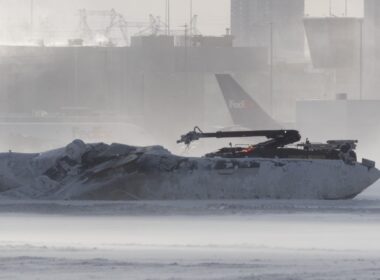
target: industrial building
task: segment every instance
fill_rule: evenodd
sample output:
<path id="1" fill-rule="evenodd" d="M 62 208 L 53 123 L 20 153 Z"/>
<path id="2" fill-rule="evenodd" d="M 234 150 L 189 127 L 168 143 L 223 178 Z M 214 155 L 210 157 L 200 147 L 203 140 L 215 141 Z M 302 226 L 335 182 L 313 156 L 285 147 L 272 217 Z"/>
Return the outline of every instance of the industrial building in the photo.
<path id="1" fill-rule="evenodd" d="M 358 151 L 360 155 L 371 154 L 378 158 L 380 154 L 374 146 L 380 141 L 379 126 L 380 110 L 379 112 L 380 100 L 369 100 L 347 99 L 346 94 L 338 94 L 336 100 L 307 100 L 297 101 L 296 122 L 297 128 L 304 136 L 317 142 L 321 142 L 333 139 L 350 139 L 359 140 L 360 146 Z"/>
<path id="2" fill-rule="evenodd" d="M 217 91 L 214 73 L 226 72 L 239 74 L 255 81 L 257 87 L 264 88 L 260 93 L 263 97 L 268 95 L 268 67 L 265 48 L 257 48 L 222 46 L 209 46 L 209 43 L 195 47 L 178 47 L 173 44 L 173 36 L 153 36 L 133 39 L 132 47 L 89 47 L 83 46 L 67 47 L 32 47 L 2 46 L 0 52 L 2 59 L 0 66 L 1 79 L 0 88 L 1 111 L 3 116 L 13 116 L 34 117 L 43 115 L 45 120 L 59 116 L 63 119 L 70 117 L 95 116 L 113 114 L 128 116 L 130 121 L 144 127 L 157 136 L 158 141 L 172 140 L 186 127 L 204 123 L 205 119 L 205 108 L 208 99 L 213 109 L 207 111 L 215 111 L 217 100 L 206 97 L 212 95 L 221 101 L 219 108 L 223 108 L 223 98 Z M 168 126 L 171 130 L 163 130 L 162 126 Z M 224 117 L 228 119 L 226 107 Z M 217 113 L 210 119 L 217 118 Z"/>
<path id="3" fill-rule="evenodd" d="M 68 120 L 80 122 L 89 119 L 114 122 L 130 122 L 144 128 L 156 138 L 158 144 L 172 142 L 184 129 L 197 125 L 231 125 L 231 120 L 214 76 L 215 73 L 231 73 L 250 92 L 261 106 L 276 118 L 289 122 L 295 122 L 295 99 L 300 98 L 322 98 L 330 89 L 326 86 L 329 78 L 323 71 L 313 69 L 303 57 L 305 40 L 302 20 L 304 7 L 304 1 L 237 1 L 233 0 L 231 8 L 232 32 L 221 36 L 204 36 L 199 33 L 193 20 L 191 27 L 180 30 L 169 30 L 167 24 L 152 16 L 149 22 L 142 25 L 129 22 L 117 11 L 98 11 L 80 10 L 81 26 L 78 38 L 69 38 L 65 46 L 0 46 L 1 61 L 0 66 L 0 106 L 4 121 L 30 120 L 40 122 L 64 122 Z M 95 29 L 95 23 L 89 21 L 89 17 L 106 19 L 107 26 Z M 127 26 L 139 26 L 143 31 L 131 37 Z M 252 33 L 251 26 L 256 28 L 257 33 Z M 271 54 L 277 59 L 268 60 Z M 239 15 L 239 11 L 244 12 L 249 14 Z"/>
<path id="4" fill-rule="evenodd" d="M 356 33 L 342 32 L 356 38 L 360 35 L 357 28 L 361 21 L 356 19 L 304 19 L 304 0 L 231 0 L 231 32 L 221 36 L 204 36 L 186 27 L 178 33 L 167 29 L 167 25 L 152 17 L 146 28 L 148 33 L 129 36 L 120 14 L 115 12 L 90 12 L 95 15 L 112 19 L 109 24 L 119 37 L 118 41 L 106 27 L 101 33 L 106 40 L 94 45 L 95 32 L 91 31 L 89 22 L 82 20 L 83 37 L 68 39 L 66 46 L 0 46 L 0 108 L 3 123 L 18 121 L 51 122 L 79 122 L 94 120 L 104 123 L 133 123 L 153 134 L 157 143 L 172 143 L 183 130 L 197 125 L 204 126 L 211 125 L 227 126 L 231 124 L 231 119 L 215 79 L 214 73 L 231 73 L 262 107 L 275 118 L 293 124 L 296 120 L 296 99 L 331 99 L 338 92 L 348 93 L 349 98 L 358 98 L 360 85 L 358 39 L 354 40 L 352 49 L 342 40 L 336 44 L 345 46 L 352 61 L 351 65 L 325 65 L 332 62 L 331 57 L 321 57 L 318 53 L 318 38 L 325 36 L 330 24 L 352 23 Z M 312 62 L 305 58 L 305 33 L 310 47 Z M 338 50 L 332 56 L 344 54 Z M 76 129 L 74 135 L 84 138 L 76 133 L 82 129 Z M 93 131 L 100 131 L 94 126 Z"/>
<path id="5" fill-rule="evenodd" d="M 378 73 L 380 73 L 380 53 L 379 55 L 380 47 L 380 1 L 372 0 L 364 0 L 364 31 L 365 29 L 364 38 L 365 49 L 364 56 L 364 71 L 369 74 L 364 76 L 365 83 L 364 84 L 364 91 L 367 97 L 372 98 L 378 98 L 378 94 L 380 90 L 380 82 L 378 78 Z"/>
<path id="6" fill-rule="evenodd" d="M 305 17 L 304 22 L 308 45 L 311 57 L 312 66 L 316 69 L 320 69 L 328 73 L 334 82 L 331 91 L 330 97 L 332 97 L 337 93 L 346 93 L 351 98 L 355 98 L 360 99 L 363 94 L 363 51 L 364 47 L 362 22 L 362 18 L 346 17 Z"/>
<path id="7" fill-rule="evenodd" d="M 253 46 L 251 47 L 263 46 L 268 48 L 273 47 L 275 50 L 275 56 L 282 59 L 288 58 L 289 59 L 303 57 L 304 55 L 305 37 L 303 25 L 304 8 L 305 8 L 304 0 L 231 0 L 231 32 L 235 39 L 235 46 Z"/>

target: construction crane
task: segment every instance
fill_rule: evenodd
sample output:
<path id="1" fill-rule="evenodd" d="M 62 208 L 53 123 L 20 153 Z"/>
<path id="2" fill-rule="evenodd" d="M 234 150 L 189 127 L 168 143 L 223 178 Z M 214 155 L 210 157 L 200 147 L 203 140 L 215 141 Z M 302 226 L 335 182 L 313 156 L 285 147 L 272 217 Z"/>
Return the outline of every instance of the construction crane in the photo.
<path id="1" fill-rule="evenodd" d="M 156 35 L 168 34 L 168 27 L 167 23 L 163 22 L 159 16 L 156 17 L 151 14 L 149 16 L 149 22 L 148 26 L 144 29 L 140 30 L 136 35 L 153 35 L 158 36 Z"/>
<path id="2" fill-rule="evenodd" d="M 113 9 L 109 10 L 91 10 L 81 9 L 80 11 L 79 9 L 80 23 L 79 27 L 80 31 L 80 38 L 87 42 L 93 43 L 97 41 L 96 35 L 102 35 L 107 42 L 107 43 L 112 44 L 111 33 L 114 29 L 119 29 L 122 39 L 123 37 L 124 44 L 128 45 L 128 24 L 124 18 L 123 15 L 117 12 Z M 89 17 L 108 18 L 109 22 L 104 29 L 97 30 L 93 30 L 88 23 Z"/>
<path id="3" fill-rule="evenodd" d="M 97 42 L 97 35 L 101 35 L 105 40 L 107 44 L 114 44 L 110 34 L 117 29 L 120 32 L 124 45 L 129 45 L 129 30 L 133 28 L 139 30 L 135 35 L 158 35 L 166 33 L 168 26 L 165 22 L 162 21 L 160 17 L 156 17 L 152 15 L 149 15 L 149 21 L 147 22 L 127 21 L 121 13 L 119 13 L 113 9 L 109 10 L 91 10 L 81 9 L 79 12 L 80 20 L 79 31 L 80 29 L 79 35 L 82 40 L 90 43 Z M 104 28 L 97 30 L 92 29 L 89 24 L 89 17 L 106 18 L 109 22 Z"/>
<path id="4" fill-rule="evenodd" d="M 190 34 L 193 36 L 201 35 L 201 34 L 198 28 L 198 15 L 193 15 L 190 23 Z"/>

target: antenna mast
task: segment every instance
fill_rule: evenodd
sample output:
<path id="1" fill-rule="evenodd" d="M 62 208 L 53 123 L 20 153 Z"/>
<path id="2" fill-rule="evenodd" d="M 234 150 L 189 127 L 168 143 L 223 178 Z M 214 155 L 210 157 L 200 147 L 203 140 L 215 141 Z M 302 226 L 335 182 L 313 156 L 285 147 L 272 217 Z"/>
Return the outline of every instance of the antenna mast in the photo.
<path id="1" fill-rule="evenodd" d="M 34 29 L 34 0 L 30 0 L 30 28 L 31 34 L 33 37 Z"/>
<path id="2" fill-rule="evenodd" d="M 193 34 L 192 35 L 193 19 L 193 2 L 194 1 L 190 0 L 190 20 L 189 25 L 190 29 L 189 34 L 190 38 Z"/>
<path id="3" fill-rule="evenodd" d="M 170 0 L 166 0 L 166 21 L 165 19 L 167 27 L 166 29 L 168 37 L 169 36 L 171 32 L 170 27 L 170 16 L 171 18 L 170 11 Z"/>

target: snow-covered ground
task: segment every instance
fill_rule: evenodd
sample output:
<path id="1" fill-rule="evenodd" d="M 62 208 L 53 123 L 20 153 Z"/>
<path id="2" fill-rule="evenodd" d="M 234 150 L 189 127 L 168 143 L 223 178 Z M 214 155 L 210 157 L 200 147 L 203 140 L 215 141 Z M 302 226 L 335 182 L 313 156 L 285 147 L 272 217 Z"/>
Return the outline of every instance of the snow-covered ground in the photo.
<path id="1" fill-rule="evenodd" d="M 136 202 L 32 201 L 0 201 L 0 279 L 235 279 L 380 279 L 380 200 L 372 199 L 372 195 L 364 193 L 361 197 L 350 201 L 259 200 L 255 201 L 167 201 Z"/>

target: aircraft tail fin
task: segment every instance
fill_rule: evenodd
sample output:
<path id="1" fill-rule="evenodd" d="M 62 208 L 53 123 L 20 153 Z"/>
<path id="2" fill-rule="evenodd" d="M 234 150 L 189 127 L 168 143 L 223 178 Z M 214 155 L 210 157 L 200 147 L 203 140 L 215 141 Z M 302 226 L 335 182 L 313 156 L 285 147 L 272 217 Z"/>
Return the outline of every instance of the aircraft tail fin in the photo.
<path id="1" fill-rule="evenodd" d="M 237 82 L 230 74 L 215 74 L 216 78 L 218 82 L 220 88 L 223 94 L 226 104 L 233 120 L 234 124 L 245 127 L 253 129 L 277 129 L 281 127 L 280 124 L 273 119 Z"/>

